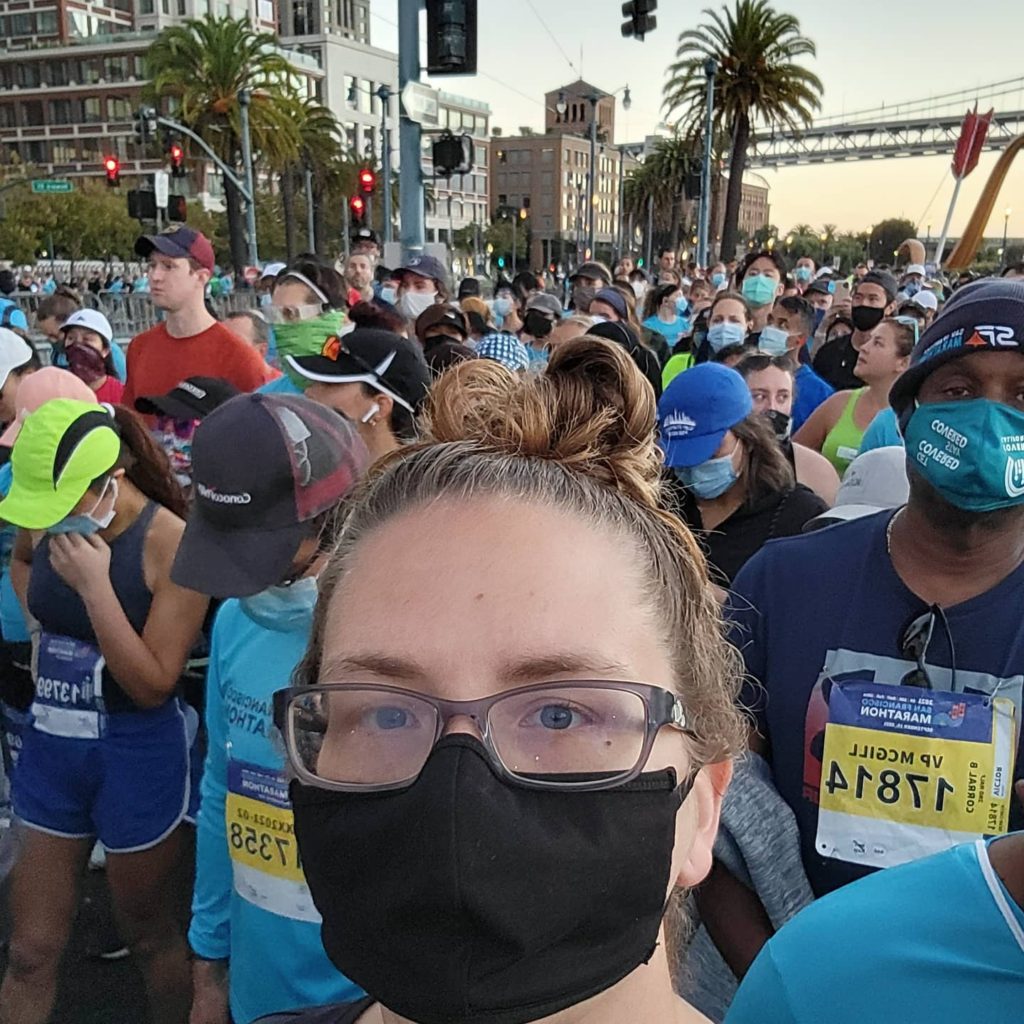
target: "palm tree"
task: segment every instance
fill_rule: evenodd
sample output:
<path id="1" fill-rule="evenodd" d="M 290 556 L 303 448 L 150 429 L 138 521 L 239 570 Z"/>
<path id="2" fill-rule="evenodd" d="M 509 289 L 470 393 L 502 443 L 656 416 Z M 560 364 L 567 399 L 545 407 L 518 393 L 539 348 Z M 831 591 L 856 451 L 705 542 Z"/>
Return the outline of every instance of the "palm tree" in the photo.
<path id="1" fill-rule="evenodd" d="M 819 108 L 822 85 L 818 77 L 797 62 L 799 58 L 816 55 L 815 43 L 801 35 L 798 18 L 774 11 L 768 0 L 737 0 L 733 11 L 723 6 L 721 13 L 706 8 L 703 13 L 709 19 L 702 27 L 681 32 L 675 62 L 669 67 L 663 105 L 670 113 L 681 110 L 681 127 L 695 137 L 702 133 L 706 107 L 705 63 L 709 58 L 715 61 L 714 127 L 728 131 L 732 140 L 721 252 L 727 259 L 735 253 L 743 175 L 754 122 L 796 131 L 811 124 L 813 111 Z"/>
<path id="2" fill-rule="evenodd" d="M 241 126 L 238 93 L 244 89 L 251 93 L 250 122 L 255 164 L 265 163 L 279 167 L 299 156 L 299 135 L 293 115 L 295 88 L 290 77 L 294 73 L 271 34 L 254 31 L 248 20 L 208 16 L 162 30 L 148 50 L 147 65 L 152 99 L 173 103 L 177 118 L 198 134 L 228 166 L 236 169 L 240 166 Z M 240 193 L 226 176 L 224 186 L 228 217 L 232 261 L 239 276 L 247 260 Z"/>

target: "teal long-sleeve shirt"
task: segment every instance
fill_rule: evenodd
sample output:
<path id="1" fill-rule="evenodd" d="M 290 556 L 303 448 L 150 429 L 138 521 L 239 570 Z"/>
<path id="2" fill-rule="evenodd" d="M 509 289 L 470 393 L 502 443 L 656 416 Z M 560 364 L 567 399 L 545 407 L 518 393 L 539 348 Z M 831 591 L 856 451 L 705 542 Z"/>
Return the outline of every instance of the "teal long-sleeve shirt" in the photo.
<path id="1" fill-rule="evenodd" d="M 320 922 L 299 866 L 280 745 L 272 740 L 272 693 L 287 685 L 306 647 L 312 615 L 304 612 L 289 619 L 255 617 L 246 603 L 230 599 L 219 609 L 213 629 L 207 687 L 206 720 L 209 743 L 201 789 L 201 803 L 197 823 L 197 868 L 189 940 L 194 951 L 203 958 L 229 960 L 230 1011 L 236 1024 L 246 1024 L 264 1015 L 297 1007 L 358 999 L 363 993 L 330 963 L 321 945 Z"/>

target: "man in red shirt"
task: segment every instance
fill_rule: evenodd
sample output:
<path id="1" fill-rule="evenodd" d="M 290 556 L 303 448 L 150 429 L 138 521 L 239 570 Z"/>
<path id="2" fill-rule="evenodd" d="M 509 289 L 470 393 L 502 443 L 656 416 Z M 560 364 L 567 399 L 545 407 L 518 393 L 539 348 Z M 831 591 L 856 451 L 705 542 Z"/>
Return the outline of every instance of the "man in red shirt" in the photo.
<path id="1" fill-rule="evenodd" d="M 166 313 L 164 321 L 134 337 L 127 350 L 127 380 L 122 403 L 131 408 L 138 397 L 166 393 L 182 379 L 195 376 L 219 377 L 227 380 L 241 391 L 252 391 L 268 381 L 268 369 L 256 350 L 209 314 L 204 302 L 205 287 L 214 269 L 214 253 L 209 240 L 199 232 L 184 226 L 167 233 L 140 237 L 136 243 L 135 252 L 149 261 L 150 294 L 154 305 Z"/>

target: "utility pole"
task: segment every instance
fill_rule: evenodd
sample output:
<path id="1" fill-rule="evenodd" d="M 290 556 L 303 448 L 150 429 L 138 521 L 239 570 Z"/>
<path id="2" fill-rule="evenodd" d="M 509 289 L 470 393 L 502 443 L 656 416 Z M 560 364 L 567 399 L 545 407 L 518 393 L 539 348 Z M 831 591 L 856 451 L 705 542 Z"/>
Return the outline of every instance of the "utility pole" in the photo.
<path id="1" fill-rule="evenodd" d="M 713 133 L 714 85 L 718 66 L 713 58 L 708 58 L 703 65 L 707 81 L 704 149 L 701 176 L 701 192 L 699 208 L 697 264 L 701 268 L 706 269 L 709 263 L 709 253 L 708 248 L 711 193 L 711 172 Z"/>
<path id="2" fill-rule="evenodd" d="M 249 114 L 249 108 L 251 101 L 251 93 L 247 88 L 238 91 L 241 125 L 241 140 L 244 178 L 248 194 L 247 213 L 248 252 L 250 265 L 255 267 L 259 265 L 256 228 L 254 180 L 252 147 Z"/>
<path id="3" fill-rule="evenodd" d="M 383 241 L 387 243 L 393 241 L 390 148 L 390 131 L 388 125 L 388 107 L 392 92 L 386 84 L 381 84 L 376 92 L 382 106 L 382 150 L 381 159 L 383 183 Z"/>
<path id="4" fill-rule="evenodd" d="M 399 194 L 400 216 L 400 237 L 404 258 L 423 251 L 425 235 L 422 170 L 421 130 L 419 124 L 402 112 L 399 124 L 401 164 Z M 398 5 L 399 29 L 399 87 L 402 91 L 409 82 L 420 82 L 419 48 L 419 17 L 425 0 L 401 0 Z"/>

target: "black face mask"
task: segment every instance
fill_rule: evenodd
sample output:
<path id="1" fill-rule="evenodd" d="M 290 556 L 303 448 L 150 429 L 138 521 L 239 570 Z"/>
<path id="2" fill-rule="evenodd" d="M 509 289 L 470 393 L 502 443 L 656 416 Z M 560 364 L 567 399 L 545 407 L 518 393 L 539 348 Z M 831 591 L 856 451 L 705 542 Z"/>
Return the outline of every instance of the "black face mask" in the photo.
<path id="1" fill-rule="evenodd" d="M 851 319 L 856 330 L 864 332 L 874 329 L 881 321 L 885 314 L 884 308 L 861 305 L 852 307 L 851 314 Z"/>
<path id="2" fill-rule="evenodd" d="M 774 433 L 777 440 L 783 441 L 789 438 L 791 432 L 792 424 L 791 416 L 780 411 L 776 410 L 770 410 L 764 414 L 771 424 Z"/>
<path id="3" fill-rule="evenodd" d="M 596 295 L 597 290 L 595 288 L 581 285 L 574 285 L 572 291 L 572 299 L 574 308 L 576 311 L 584 313 L 588 311 L 591 303 Z"/>
<path id="4" fill-rule="evenodd" d="M 668 891 L 677 812 L 692 782 L 677 786 L 674 770 L 645 773 L 623 787 L 599 792 L 554 792 L 528 789 L 501 779 L 479 740 L 461 733 L 440 740 L 415 783 L 405 790 L 366 794 L 331 792 L 293 782 L 291 789 L 296 832 L 308 884 L 323 921 L 322 944 L 335 966 L 388 1008 L 420 1024 L 526 1024 L 573 1006 L 615 984 L 654 954 Z"/>
<path id="5" fill-rule="evenodd" d="M 527 334 L 534 338 L 539 340 L 545 338 L 550 334 L 553 327 L 553 322 L 547 315 L 535 310 L 530 310 L 526 312 L 524 320 L 524 329 Z"/>

